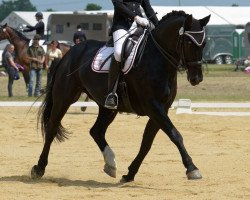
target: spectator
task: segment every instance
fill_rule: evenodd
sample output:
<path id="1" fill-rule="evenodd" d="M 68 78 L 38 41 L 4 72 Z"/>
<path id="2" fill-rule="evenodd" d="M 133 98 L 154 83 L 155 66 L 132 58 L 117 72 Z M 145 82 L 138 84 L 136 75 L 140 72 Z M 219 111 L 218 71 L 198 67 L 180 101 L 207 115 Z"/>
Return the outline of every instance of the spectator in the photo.
<path id="1" fill-rule="evenodd" d="M 3 63 L 6 70 L 8 74 L 8 87 L 7 85 L 8 91 L 8 96 L 11 97 L 13 96 L 13 92 L 12 92 L 14 80 L 18 80 L 19 78 L 18 70 L 19 72 L 19 70 L 14 61 L 15 55 L 15 49 L 14 45 L 10 44 L 7 44 L 3 58 L 4 62 Z"/>
<path id="2" fill-rule="evenodd" d="M 250 65 L 250 56 L 249 54 L 244 62 L 244 66 L 246 67 L 249 67 Z"/>
<path id="3" fill-rule="evenodd" d="M 73 38 L 73 42 L 76 44 L 80 44 L 78 43 L 85 41 L 87 39 L 85 33 L 82 31 L 81 26 L 82 25 L 77 25 L 77 30 L 74 34 Z"/>
<path id="4" fill-rule="evenodd" d="M 50 43 L 50 48 L 48 49 L 46 54 L 45 61 L 47 72 L 47 86 L 51 80 L 51 66 L 55 66 L 59 61 L 62 57 L 62 52 L 58 47 L 58 41 L 54 40 Z"/>
<path id="5" fill-rule="evenodd" d="M 39 45 L 40 35 L 36 34 L 33 39 L 33 45 L 28 48 L 27 53 L 31 61 L 30 64 L 30 77 L 28 91 L 28 96 L 31 97 L 33 93 L 33 83 L 36 76 L 36 84 L 34 94 L 36 97 L 40 95 L 41 86 L 42 72 L 43 64 L 45 60 L 45 53 L 43 47 Z"/>
<path id="6" fill-rule="evenodd" d="M 43 20 L 42 22 L 43 18 L 43 14 L 41 12 L 37 12 L 35 15 L 36 21 L 37 19 L 37 24 L 35 26 L 31 26 L 27 25 L 26 27 L 27 28 L 22 31 L 25 32 L 31 32 L 35 30 L 36 32 L 36 34 L 40 35 L 41 39 L 44 40 L 45 40 L 44 34 L 45 26 Z"/>

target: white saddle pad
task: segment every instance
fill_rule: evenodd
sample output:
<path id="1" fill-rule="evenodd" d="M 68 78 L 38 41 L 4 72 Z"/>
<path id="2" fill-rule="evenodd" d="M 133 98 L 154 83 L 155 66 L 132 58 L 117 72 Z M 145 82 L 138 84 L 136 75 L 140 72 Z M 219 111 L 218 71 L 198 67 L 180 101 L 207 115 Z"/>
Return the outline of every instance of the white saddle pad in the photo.
<path id="1" fill-rule="evenodd" d="M 92 63 L 92 70 L 98 73 L 108 73 L 109 71 L 112 55 L 114 52 L 114 48 L 112 47 L 103 46 L 97 53 Z M 129 56 L 125 62 L 124 66 L 122 70 L 123 73 L 126 74 L 129 72 L 133 65 L 135 60 L 137 51 L 145 34 L 145 30 L 144 32 L 139 38 L 137 42 L 134 46 Z M 109 55 L 111 57 L 108 59 Z"/>

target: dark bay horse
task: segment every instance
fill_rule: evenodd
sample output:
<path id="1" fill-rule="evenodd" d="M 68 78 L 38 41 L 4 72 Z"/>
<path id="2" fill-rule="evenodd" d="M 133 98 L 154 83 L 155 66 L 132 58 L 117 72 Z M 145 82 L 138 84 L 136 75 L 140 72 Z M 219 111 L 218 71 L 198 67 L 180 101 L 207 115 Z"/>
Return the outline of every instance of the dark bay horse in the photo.
<path id="1" fill-rule="evenodd" d="M 191 85 L 197 85 L 203 80 L 202 69 L 202 52 L 205 45 L 204 39 L 205 35 L 204 28 L 208 23 L 210 16 L 198 20 L 187 14 L 182 11 L 173 11 L 162 18 L 157 27 L 150 32 L 140 63 L 127 74 L 122 76 L 127 85 L 127 94 L 131 103 L 132 111 L 124 104 L 122 94 L 118 87 L 119 105 L 117 110 L 109 110 L 104 107 L 104 103 L 107 92 L 107 74 L 93 72 L 91 68 L 91 64 L 94 57 L 99 48 L 103 46 L 105 42 L 90 40 L 84 42 L 80 45 L 75 46 L 69 50 L 54 70 L 53 78 L 51 83 L 48 88 L 43 104 L 40 110 L 41 127 L 45 141 L 43 149 L 37 164 L 31 169 L 31 178 L 40 178 L 44 175 L 47 164 L 51 144 L 54 140 L 63 141 L 67 136 L 67 132 L 62 125 L 61 121 L 71 104 L 78 100 L 79 96 L 83 92 L 87 93 L 99 106 L 99 112 L 95 123 L 91 129 L 90 134 L 103 154 L 105 163 L 104 167 L 104 171 L 112 177 L 116 177 L 116 169 L 115 154 L 109 146 L 105 138 L 105 134 L 108 127 L 113 121 L 118 112 L 132 112 L 142 116 L 148 116 L 149 118 L 144 131 L 140 149 L 134 160 L 128 168 L 128 173 L 122 177 L 121 181 L 126 182 L 133 181 L 135 176 L 138 171 L 140 166 L 150 149 L 157 132 L 162 129 L 177 147 L 180 153 L 185 168 L 188 179 L 200 179 L 202 177 L 197 167 L 195 166 L 184 145 L 182 136 L 173 124 L 168 116 L 168 111 L 175 98 L 177 91 L 177 73 L 181 66 L 187 73 L 187 78 Z"/>
<path id="2" fill-rule="evenodd" d="M 26 69 L 22 72 L 24 77 L 24 78 L 26 85 L 26 87 L 29 82 L 29 68 L 30 60 L 28 55 L 27 54 L 27 49 L 29 45 L 30 41 L 30 39 L 28 38 L 20 32 L 13 28 L 8 26 L 7 24 L 3 24 L 5 25 L 0 25 L 0 41 L 3 40 L 7 39 L 9 42 L 15 46 L 15 50 L 16 56 L 15 61 L 23 66 Z M 59 43 L 59 48 L 61 49 L 63 56 L 70 48 L 70 46 L 66 44 L 62 43 Z"/>

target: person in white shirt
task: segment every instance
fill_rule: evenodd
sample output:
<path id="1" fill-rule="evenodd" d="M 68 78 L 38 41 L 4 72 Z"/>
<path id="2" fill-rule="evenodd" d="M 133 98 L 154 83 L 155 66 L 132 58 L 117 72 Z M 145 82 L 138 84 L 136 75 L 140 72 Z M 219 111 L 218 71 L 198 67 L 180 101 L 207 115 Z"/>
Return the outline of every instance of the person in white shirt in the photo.
<path id="1" fill-rule="evenodd" d="M 58 47 L 58 43 L 59 45 L 58 41 L 54 40 L 50 43 L 50 47 L 47 51 L 46 54 L 45 61 L 47 72 L 47 86 L 50 83 L 51 79 L 51 67 L 55 65 L 59 62 L 62 57 L 62 52 Z"/>

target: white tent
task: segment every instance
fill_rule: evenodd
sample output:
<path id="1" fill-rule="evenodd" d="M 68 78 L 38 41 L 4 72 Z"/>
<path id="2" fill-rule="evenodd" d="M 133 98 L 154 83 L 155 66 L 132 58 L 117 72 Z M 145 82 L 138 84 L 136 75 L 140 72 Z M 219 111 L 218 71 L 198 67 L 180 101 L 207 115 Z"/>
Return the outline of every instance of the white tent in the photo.
<path id="1" fill-rule="evenodd" d="M 36 12 L 17 11 L 13 11 L 3 20 L 1 24 L 5 24 L 6 23 L 10 26 L 14 28 L 16 28 L 21 24 L 25 24 L 33 26 L 37 23 L 35 16 Z M 43 14 L 43 21 L 45 25 L 45 35 L 47 30 L 46 29 L 48 21 L 48 19 L 49 15 L 53 13 L 57 13 L 62 14 L 60 13 L 68 14 L 72 14 L 73 12 L 68 11 L 66 12 L 42 12 Z"/>
<path id="2" fill-rule="evenodd" d="M 154 10 L 158 13 L 158 18 L 160 19 L 166 14 L 174 10 L 182 10 L 186 12 L 188 14 L 192 14 L 196 19 L 200 19 L 210 14 L 211 14 L 209 25 L 223 25 L 227 24 L 236 25 L 244 25 L 248 22 L 250 21 L 250 7 L 223 7 L 203 6 L 183 6 L 179 7 L 161 6 L 153 6 Z"/>

